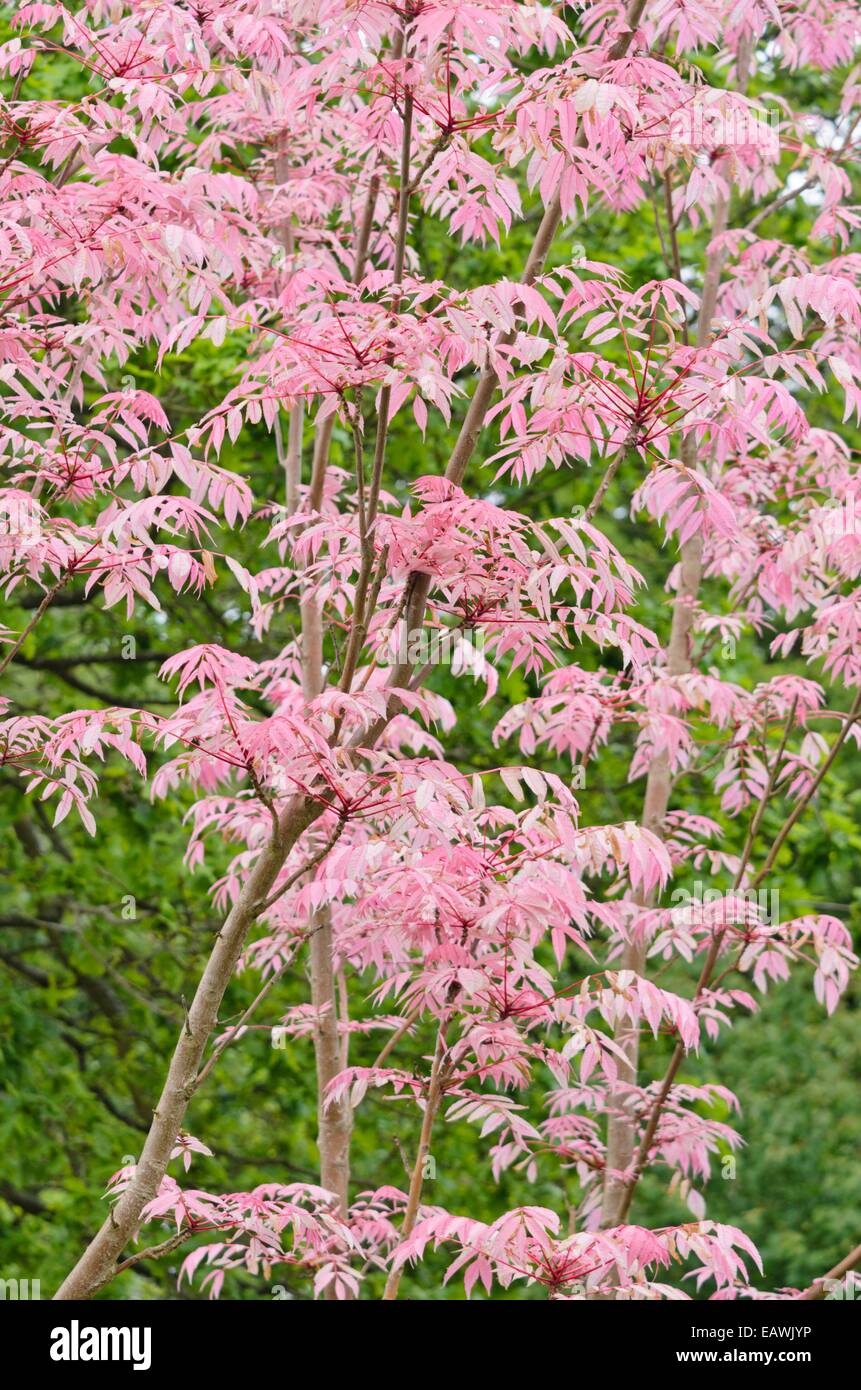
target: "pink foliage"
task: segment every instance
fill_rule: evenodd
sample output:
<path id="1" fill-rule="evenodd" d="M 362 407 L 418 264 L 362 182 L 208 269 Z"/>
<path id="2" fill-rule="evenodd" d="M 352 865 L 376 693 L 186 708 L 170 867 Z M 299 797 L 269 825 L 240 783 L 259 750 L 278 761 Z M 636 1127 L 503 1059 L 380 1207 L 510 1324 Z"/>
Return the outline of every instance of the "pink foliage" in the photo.
<path id="1" fill-rule="evenodd" d="M 775 921 L 762 909 L 740 835 L 765 799 L 805 806 L 828 756 L 827 721 L 844 688 L 861 685 L 861 491 L 850 450 L 807 420 L 812 398 L 836 389 L 861 417 L 861 257 L 846 248 L 859 222 L 842 165 L 852 148 L 859 90 L 849 82 L 840 121 L 807 133 L 799 112 L 781 111 L 781 136 L 797 141 L 796 165 L 824 190 L 816 225 L 821 255 L 743 230 L 720 232 L 723 271 L 711 334 L 692 336 L 702 294 L 675 274 L 633 289 L 591 242 L 588 254 L 534 277 L 458 289 L 427 279 L 408 240 L 398 269 L 398 200 L 408 194 L 462 243 L 500 242 L 520 215 L 523 188 L 568 220 L 603 204 L 648 217 L 651 180 L 671 170 L 674 216 L 702 229 L 732 187 L 764 206 L 783 190 L 779 145 L 752 98 L 706 85 L 690 62 L 663 61 L 663 41 L 690 55 L 717 47 L 732 65 L 761 38 L 773 64 L 830 71 L 857 53 L 861 13 L 854 2 L 647 3 L 622 56 L 613 47 L 628 30 L 620 3 L 578 5 L 578 43 L 555 8 L 497 0 L 409 5 L 409 45 L 399 45 L 404 7 L 390 3 L 86 3 L 22 5 L 0 63 L 17 88 L 0 110 L 13 150 L 0 169 L 3 509 L 0 562 L 7 597 L 29 584 L 48 599 L 78 580 L 106 606 L 160 608 L 159 596 L 234 584 L 257 634 L 286 630 L 273 620 L 312 601 L 329 627 L 360 636 L 352 676 L 307 692 L 298 638 L 267 662 L 213 642 L 170 655 L 160 671 L 178 699 L 168 712 L 83 708 L 54 719 L 3 708 L 0 761 L 63 819 L 73 811 L 92 835 L 100 764 L 122 757 L 159 799 L 180 790 L 190 803 L 188 866 L 200 870 L 211 838 L 235 851 L 212 893 L 220 909 L 237 903 L 279 817 L 298 801 L 315 809 L 282 861 L 239 965 L 270 980 L 295 961 L 324 914 L 332 929 L 332 967 L 362 978 L 370 1004 L 359 1021 L 309 1003 L 271 1024 L 298 1049 L 333 1018 L 344 1061 L 322 1100 L 360 1120 L 371 1088 L 426 1113 L 432 1057 L 350 1065 L 350 1037 L 433 1024 L 444 1041 L 443 1122 L 472 1125 L 495 1178 L 514 1164 L 532 1179 L 556 1162 L 579 1179 L 579 1226 L 568 1234 L 557 1212 L 525 1205 L 487 1224 L 424 1204 L 403 1235 L 407 1195 L 386 1187 L 343 1208 L 323 1186 L 267 1184 L 249 1193 L 210 1195 L 165 1176 L 141 1219 L 222 1237 L 192 1249 L 181 1270 L 217 1295 L 230 1271 L 301 1270 L 317 1296 L 355 1297 L 368 1270 L 402 1270 L 443 1245 L 467 1293 L 530 1281 L 556 1299 L 686 1297 L 665 1276 L 682 1265 L 717 1297 L 746 1296 L 757 1253 L 743 1233 L 704 1217 L 710 1159 L 742 1141 L 710 1108 L 737 1102 L 719 1086 L 625 1082 L 625 1033 L 669 1037 L 686 1055 L 711 1042 L 771 984 L 812 966 L 816 998 L 832 1013 L 857 961 L 843 923 L 819 914 Z M 713 597 L 691 599 L 691 662 L 677 670 L 636 607 L 645 579 L 609 536 L 600 510 L 542 520 L 503 504 L 487 478 L 420 477 L 408 498 L 380 489 L 369 518 L 366 479 L 331 466 L 319 492 L 300 478 L 295 507 L 254 495 L 227 448 L 252 426 L 275 432 L 298 410 L 364 444 L 365 411 L 410 411 L 418 431 L 461 415 L 476 372 L 495 372 L 493 473 L 520 488 L 549 468 L 611 473 L 624 457 L 640 471 L 630 510 L 671 553 L 696 542 Z M 404 594 L 427 584 L 427 635 L 454 643 L 453 671 L 471 703 L 516 671 L 530 693 L 497 723 L 498 766 L 464 770 L 447 742 L 457 711 L 416 677 L 428 656 L 402 656 Z M 576 794 L 610 742 L 631 736 L 630 779 L 696 770 L 707 744 L 724 823 L 674 805 L 659 825 L 588 822 Z M 159 399 L 143 389 L 105 390 L 107 371 L 151 347 L 160 357 L 228 340 L 242 351 L 232 388 L 191 428 L 178 432 Z M 605 1123 L 623 1108 L 645 1153 L 696 1218 L 675 1228 L 601 1227 L 600 1194 L 608 1166 Z M 727 679 L 709 657 L 716 643 L 782 625 L 772 651 L 809 661 L 811 676 L 782 675 L 751 690 Z M 76 105 L 18 94 L 50 33 L 95 80 Z M 694 966 L 685 996 L 623 963 L 634 942 L 649 960 Z M 377 152 L 399 149 L 410 107 L 411 187 L 398 192 Z M 233 536 L 263 518 L 257 569 L 230 554 Z M 701 874 L 714 894 L 678 903 L 671 884 Z M 181 1133 L 172 1153 L 185 1167 L 209 1148 Z M 366 208 L 374 237 L 356 273 L 356 232 Z M 542 1113 L 527 1104 L 532 1081 L 551 1086 Z M 711 952 L 720 980 L 694 987 Z M 135 1169 L 114 1175 L 112 1197 L 128 1191 Z M 735 154 L 725 140 L 740 122 L 747 133 Z M 372 573 L 375 605 L 357 619 Z"/>

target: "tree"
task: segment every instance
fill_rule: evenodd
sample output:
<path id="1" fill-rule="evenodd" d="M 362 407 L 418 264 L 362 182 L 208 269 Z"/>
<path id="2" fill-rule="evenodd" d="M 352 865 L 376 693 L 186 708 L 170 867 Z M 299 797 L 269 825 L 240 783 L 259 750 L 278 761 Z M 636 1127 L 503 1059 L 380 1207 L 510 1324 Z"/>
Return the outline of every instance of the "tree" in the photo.
<path id="1" fill-rule="evenodd" d="M 4 635 L 0 675 L 11 679 L 45 621 L 68 601 L 153 611 L 153 633 L 165 630 L 164 604 L 229 588 L 225 637 L 167 652 L 159 670 L 176 694 L 47 715 L 3 701 L 2 764 L 34 796 L 95 835 L 100 765 L 125 760 L 172 819 L 188 804 L 190 869 L 231 854 L 210 882 L 221 922 L 182 1020 L 140 1155 L 113 1174 L 111 1212 L 56 1294 L 89 1298 L 126 1269 L 213 1231 L 183 1263 L 218 1293 L 229 1270 L 286 1270 L 328 1297 L 357 1298 L 381 1270 L 384 1300 L 431 1247 L 451 1246 L 467 1292 L 530 1280 L 554 1297 L 684 1297 L 671 1272 L 688 1260 L 718 1298 L 751 1294 L 756 1248 L 739 1228 L 708 1219 L 701 1189 L 716 1155 L 733 1157 L 732 1092 L 680 1076 L 687 1058 L 756 1001 L 750 991 L 812 967 L 817 1000 L 832 1014 L 857 962 L 845 922 L 830 913 L 779 908 L 776 886 L 798 827 L 859 730 L 857 475 L 849 420 L 861 417 L 860 298 L 851 171 L 861 90 L 851 62 L 861 27 L 856 4 L 605 3 L 552 9 L 500 0 L 473 3 L 96 4 L 20 6 L 0 55 L 8 79 L 0 192 L 4 321 L 2 553 L 7 597 L 27 595 L 29 617 Z M 224 1056 L 259 1026 L 291 1050 L 310 1034 L 316 1060 L 319 1178 L 214 1195 L 167 1174 L 216 1148 L 186 1132 L 187 1113 Z M 466 1181 L 458 1211 L 427 1204 L 442 1114 L 491 1136 L 492 1173 L 559 1171 L 575 1191 L 564 1211 L 531 1202 L 477 1220 Z M 351 1192 L 350 1149 L 374 1091 L 414 1104 L 416 1122 L 406 1186 Z M 229 361 L 234 379 L 186 423 L 136 377 L 197 349 Z M 626 226 L 654 216 L 665 263 L 638 284 L 589 235 L 603 215 Z M 517 677 L 524 687 L 485 736 L 480 766 L 458 757 L 455 718 Z M 668 1177 L 695 1220 L 647 1228 L 628 1219 L 646 1170 Z M 620 748 L 644 796 L 636 819 L 584 813 Z M 427 218 L 464 244 L 462 271 L 433 275 L 420 234 Z M 472 272 L 485 242 L 519 244 L 530 238 L 520 266 L 492 281 Z M 280 981 L 307 958 L 309 998 L 261 1024 Z M 406 485 L 397 450 L 411 433 L 443 462 Z M 249 477 L 234 451 L 273 438 L 278 477 Z M 222 1005 L 238 968 L 260 974 L 258 992 L 228 1025 Z M 748 685 L 728 673 L 739 645 L 776 632 Z M 54 63 L 77 66 L 87 81 L 62 100 L 37 88 Z M 579 499 L 561 516 L 544 510 L 556 470 L 572 471 Z M 786 207 L 815 209 L 788 240 L 766 232 Z M 143 1224 L 173 1220 L 172 1235 L 126 1255 Z M 389 1036 L 368 1064 L 351 1064 L 350 1045 L 381 1031 Z M 817 423 L 817 394 L 841 393 L 845 420 Z M 643 1037 L 657 1038 L 664 1069 L 649 1081 L 639 1058 Z M 93 695 L 81 661 L 66 660 L 68 688 Z M 779 104 L 764 99 L 776 71 L 785 75 Z M 536 1087 L 551 1082 L 546 1112 L 533 1112 Z M 834 97 L 827 116 L 810 115 L 822 90 Z M 666 585 L 669 623 L 653 602 Z"/>

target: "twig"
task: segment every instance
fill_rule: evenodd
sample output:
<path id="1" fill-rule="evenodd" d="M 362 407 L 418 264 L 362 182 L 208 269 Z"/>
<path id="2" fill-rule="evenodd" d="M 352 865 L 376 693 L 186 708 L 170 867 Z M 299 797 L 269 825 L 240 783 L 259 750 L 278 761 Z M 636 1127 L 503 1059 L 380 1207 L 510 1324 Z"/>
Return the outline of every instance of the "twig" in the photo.
<path id="1" fill-rule="evenodd" d="M 859 1244 L 842 1260 L 825 1275 L 817 1279 L 797 1296 L 799 1300 L 817 1300 L 825 1297 L 827 1292 L 825 1282 L 839 1280 L 861 1263 L 861 1244 Z"/>

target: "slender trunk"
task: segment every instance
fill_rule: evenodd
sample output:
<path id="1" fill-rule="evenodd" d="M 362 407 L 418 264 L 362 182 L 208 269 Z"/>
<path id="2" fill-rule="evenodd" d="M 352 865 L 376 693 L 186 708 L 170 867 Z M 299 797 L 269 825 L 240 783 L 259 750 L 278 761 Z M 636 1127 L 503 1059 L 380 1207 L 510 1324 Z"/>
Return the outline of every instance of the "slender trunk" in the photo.
<path id="1" fill-rule="evenodd" d="M 415 1225 L 419 1209 L 425 1173 L 425 1164 L 430 1151 L 430 1141 L 434 1122 L 442 1097 L 443 1063 L 446 1051 L 448 1019 L 444 1018 L 439 1028 L 418 1148 L 412 1172 L 407 1204 L 401 1235 L 401 1243 L 409 1237 Z M 391 1301 L 397 1298 L 403 1267 L 390 1270 L 383 1296 L 383 1301 Z"/>
<path id="2" fill-rule="evenodd" d="M 348 1096 L 326 1106 L 325 1093 L 328 1085 L 341 1070 L 333 950 L 333 939 L 330 908 L 326 905 L 315 914 L 310 945 L 310 979 L 311 1001 L 318 1017 L 313 1036 L 317 1082 L 318 1144 L 321 1186 L 336 1194 L 339 1211 L 345 1215 L 349 1205 L 349 1154 L 352 1126 L 352 1111 Z M 302 599 L 302 668 L 303 690 L 306 701 L 314 699 L 323 689 L 322 660 L 322 615 L 318 602 L 312 597 Z M 326 1294 L 326 1298 L 335 1298 L 332 1287 Z"/>
<path id="3" fill-rule="evenodd" d="M 234 972 L 249 929 L 273 885 L 289 850 L 304 830 L 319 816 L 320 808 L 311 806 L 304 798 L 297 798 L 280 818 L 277 831 L 252 868 L 236 902 L 218 934 L 177 1041 L 164 1086 L 132 1181 L 54 1297 L 59 1300 L 76 1300 L 90 1297 L 112 1279 L 119 1255 L 138 1230 L 142 1210 L 158 1192 L 193 1090 L 206 1044 L 216 1024 L 221 1003 Z"/>
<path id="4" fill-rule="evenodd" d="M 317 1015 L 314 1036 L 318 1105 L 318 1142 L 322 1186 L 336 1194 L 340 1211 L 345 1216 L 349 1206 L 349 1154 L 352 1129 L 352 1109 L 348 1097 L 326 1104 L 325 1091 L 342 1068 L 338 1024 L 331 916 L 328 906 L 316 914 L 316 928 L 311 938 L 310 959 L 311 1000 Z M 322 656 L 322 615 L 318 601 L 313 597 L 301 600 L 303 690 L 307 701 L 323 691 Z M 412 100 L 407 93 L 401 167 L 400 194 L 394 270 L 396 284 L 403 277 L 409 196 L 408 189 L 409 154 L 412 132 Z M 318 431 L 312 468 L 311 506 L 318 506 L 322 496 L 332 427 L 331 416 Z M 372 178 L 358 237 L 353 276 L 358 282 L 364 273 L 378 187 L 376 176 Z M 362 571 L 357 585 L 351 637 L 359 635 L 371 566 L 364 555 Z M 378 445 L 379 465 L 375 469 L 372 499 L 379 489 L 390 396 L 387 386 L 381 394 L 378 430 L 382 443 Z M 347 662 L 359 659 L 355 641 L 348 646 Z M 335 1298 L 333 1286 L 326 1292 L 326 1298 Z"/>
<path id="5" fill-rule="evenodd" d="M 319 1012 L 314 1032 L 314 1042 L 318 1095 L 318 1139 L 321 1185 L 336 1195 L 340 1212 L 345 1215 L 349 1205 L 349 1154 L 352 1126 L 352 1110 L 348 1096 L 326 1106 L 325 1093 L 328 1085 L 342 1069 L 333 960 L 332 926 L 328 909 L 322 909 L 316 918 L 316 926 L 311 939 L 311 993 L 314 1006 Z"/>
<path id="6" fill-rule="evenodd" d="M 627 1109 L 630 1103 L 622 1091 L 610 1097 L 613 1111 L 608 1120 L 606 1162 L 602 1207 L 602 1225 L 606 1228 L 618 1225 L 631 1200 L 625 1173 L 635 1154 L 636 1122 Z M 681 546 L 679 585 L 674 603 L 667 655 L 667 673 L 672 678 L 691 671 L 691 634 L 702 577 L 703 541 L 697 535 Z M 670 766 L 665 752 L 652 759 L 647 776 L 642 824 L 655 834 L 661 835 L 671 793 Z M 696 347 L 703 348 L 710 340 L 724 258 L 722 250 L 714 248 L 706 254 L 702 294 L 697 324 Z M 640 1027 L 623 1025 L 614 1036 L 627 1060 L 619 1065 L 618 1080 L 622 1087 L 637 1083 Z M 622 954 L 621 968 L 642 975 L 646 965 L 646 944 L 636 932 Z M 727 230 L 730 198 L 723 196 L 716 203 L 710 237 L 712 242 Z M 739 54 L 739 88 L 746 91 L 751 52 L 741 47 Z M 688 468 L 696 467 L 695 442 L 690 434 L 683 443 L 682 458 Z M 641 895 L 635 899 L 643 908 L 652 904 L 652 895 Z"/>
<path id="7" fill-rule="evenodd" d="M 620 1208 L 626 1193 L 626 1181 L 623 1175 L 633 1159 L 637 1124 L 628 1111 L 629 1100 L 620 1089 L 611 1096 L 613 1111 L 608 1120 L 606 1162 L 601 1224 L 608 1228 L 618 1224 Z M 698 536 L 686 543 L 681 549 L 680 583 L 673 610 L 667 665 L 668 675 L 677 676 L 691 670 L 690 634 L 694 613 L 694 602 L 700 586 L 702 570 L 702 546 Z M 658 754 L 651 763 L 647 777 L 642 822 L 645 828 L 657 835 L 661 834 L 669 802 L 671 786 L 669 763 L 665 754 Z M 639 1026 L 625 1024 L 616 1031 L 615 1040 L 625 1055 L 626 1062 L 619 1060 L 618 1081 L 621 1087 L 633 1085 L 637 1079 L 639 1044 Z M 646 944 L 636 931 L 622 954 L 621 968 L 643 976 L 646 963 Z M 651 895 L 638 895 L 636 900 L 641 907 L 648 907 L 653 900 Z"/>

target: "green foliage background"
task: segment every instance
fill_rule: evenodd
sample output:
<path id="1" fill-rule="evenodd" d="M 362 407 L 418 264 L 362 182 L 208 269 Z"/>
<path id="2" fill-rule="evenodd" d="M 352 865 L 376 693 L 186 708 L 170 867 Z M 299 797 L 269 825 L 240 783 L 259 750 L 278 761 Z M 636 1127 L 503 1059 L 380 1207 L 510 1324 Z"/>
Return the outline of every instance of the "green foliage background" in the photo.
<path id="1" fill-rule="evenodd" d="M 38 802 L 25 800 L 18 779 L 0 773 L 0 1082 L 0 1276 L 38 1278 L 51 1293 L 106 1212 L 101 1193 L 110 1174 L 141 1147 L 169 1053 L 219 921 L 207 888 L 227 861 L 211 850 L 206 870 L 191 875 L 183 868 L 185 792 L 153 806 L 128 768 L 107 764 L 94 843 L 70 819 L 55 831 Z M 833 1264 L 858 1237 L 861 1220 L 859 984 L 830 1021 L 813 999 L 810 978 L 797 977 L 686 1064 L 683 1080 L 719 1081 L 737 1091 L 744 1109 L 738 1126 L 746 1142 L 732 1181 L 716 1172 L 707 1192 L 709 1215 L 740 1225 L 758 1243 L 766 1263 L 764 1287 L 804 1284 Z M 158 659 L 198 642 L 217 642 L 260 657 L 273 656 L 294 629 L 297 613 L 285 610 L 262 644 L 249 631 L 244 597 L 222 565 L 216 586 L 201 600 L 161 593 L 162 615 L 140 608 L 132 621 L 75 591 L 57 603 L 26 644 L 4 690 L 21 710 L 49 714 L 104 703 L 169 706 L 169 692 L 157 682 Z M 263 1181 L 317 1180 L 313 1056 L 310 1040 L 273 1051 L 265 1033 L 251 1033 L 225 1055 L 189 1109 L 188 1128 L 215 1151 L 214 1159 L 196 1159 L 187 1182 L 214 1191 L 240 1190 Z M 861 918 L 861 759 L 851 748 L 781 857 L 773 881 L 784 917 L 822 907 L 858 929 Z M 497 1187 L 489 1176 L 485 1145 L 470 1126 L 440 1125 L 434 1143 L 436 1173 L 427 1200 L 485 1219 L 523 1201 L 564 1208 L 576 1198 L 576 1183 L 553 1162 L 543 1160 L 536 1184 L 510 1171 Z M 123 369 L 160 398 L 175 428 L 186 426 L 223 397 L 247 348 L 239 336 L 217 349 L 200 341 L 156 371 L 148 353 Z M 462 287 L 518 274 L 541 210 L 527 197 L 527 216 L 500 248 L 459 247 L 433 218 L 417 213 L 414 240 L 426 275 Z M 668 274 L 649 207 L 624 217 L 597 206 L 586 223 L 559 236 L 553 257 L 564 262 L 579 241 L 589 257 L 623 267 L 633 285 Z M 357 1114 L 353 1155 L 355 1191 L 406 1181 L 397 1144 L 412 1152 L 418 1127 L 414 1107 L 370 1095 Z M 631 465 L 614 482 L 601 523 L 650 582 L 640 615 L 664 635 L 670 618 L 664 582 L 675 557 L 655 530 L 628 519 L 626 504 L 640 477 Z M 448 756 L 466 771 L 499 764 L 489 732 L 506 708 L 537 688 L 520 674 L 503 676 L 496 698 L 481 707 L 470 681 L 457 682 L 442 668 L 431 678 L 459 713 Z M 626 783 L 631 739 L 620 730 L 580 796 L 585 822 L 638 818 L 643 785 Z M 434 414 L 424 443 L 403 410 L 393 425 L 387 487 L 405 500 L 411 480 L 444 467 L 451 437 Z M 564 514 L 591 497 L 597 479 L 581 468 L 544 473 L 523 489 L 494 485 L 507 503 L 536 517 Z M 282 481 L 272 438 L 263 430 L 247 429 L 221 460 L 250 479 L 258 499 L 281 500 Z M 176 1289 L 176 1263 L 141 1265 L 107 1291 L 114 1298 L 200 1298 L 200 1290 Z M 25 96 L 73 99 L 85 94 L 88 79 L 69 58 L 37 60 Z M 746 639 L 720 674 L 747 687 L 801 663 L 772 663 L 764 640 Z M 650 1224 L 686 1220 L 686 1209 L 654 1174 L 644 1181 L 631 1219 Z M 826 111 L 835 109 L 838 78 L 800 78 L 766 73 L 770 90 Z M 762 231 L 788 241 L 805 241 L 815 210 L 801 198 L 773 216 Z M 431 1259 L 409 1278 L 409 1297 L 460 1299 L 460 1283 L 441 1289 L 442 1260 Z M 269 1022 L 309 995 L 299 964 L 268 1003 Z M 261 553 L 261 522 L 230 539 L 231 552 L 252 569 L 275 558 Z M 224 1022 L 236 1017 L 256 992 L 249 974 L 236 979 L 225 1002 Z M 271 1297 L 263 1277 L 229 1279 L 225 1298 Z M 840 430 L 841 403 L 824 396 L 810 410 L 814 423 Z M 702 265 L 704 236 L 682 231 L 682 262 Z M 659 1076 L 670 1044 L 658 1041 L 645 1047 L 645 1068 Z M 403 1047 L 404 1062 L 429 1054 L 431 1038 L 420 1034 Z M 466 485 L 489 491 L 493 473 L 475 461 Z M 357 1039 L 350 1060 L 370 1063 L 378 1040 Z M 23 627 L 30 610 L 13 602 L 2 616 L 8 627 Z M 704 780 L 695 787 L 698 811 L 714 814 L 715 800 Z M 332 462 L 346 462 L 347 436 L 336 428 Z M 137 660 L 123 660 L 123 638 L 134 636 Z M 351 984 L 356 1003 L 371 987 L 368 981 Z M 492 428 L 482 443 L 485 457 L 496 447 Z M 32 604 L 33 591 L 21 587 L 15 597 Z M 536 1105 L 549 1076 L 533 1086 Z M 775 807 L 765 831 L 781 823 Z M 366 1293 L 380 1296 L 372 1275 Z"/>

